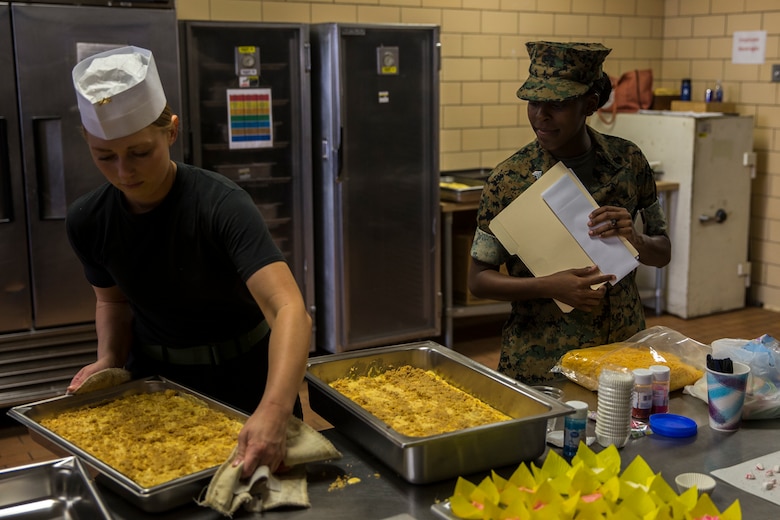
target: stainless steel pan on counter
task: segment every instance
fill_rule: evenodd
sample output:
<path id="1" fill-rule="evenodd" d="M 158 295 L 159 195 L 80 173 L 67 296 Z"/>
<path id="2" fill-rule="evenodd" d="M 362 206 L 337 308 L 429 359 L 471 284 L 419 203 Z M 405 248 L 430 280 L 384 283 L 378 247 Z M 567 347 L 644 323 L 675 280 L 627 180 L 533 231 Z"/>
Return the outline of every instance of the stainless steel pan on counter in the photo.
<path id="1" fill-rule="evenodd" d="M 111 520 L 111 516 L 87 471 L 77 457 L 70 457 L 0 470 L 0 518 L 11 518 L 19 520 L 53 518 L 75 518 Z"/>
<path id="2" fill-rule="evenodd" d="M 408 481 L 415 484 L 428 483 L 539 458 L 544 453 L 547 420 L 571 413 L 572 408 L 437 343 L 426 341 L 386 347 L 374 348 L 313 358 L 309 361 L 306 376 L 309 388 L 309 399 L 311 408 L 343 433 L 365 448 Z M 432 370 L 451 384 L 510 416 L 512 420 L 421 438 L 401 435 L 351 400 L 329 386 L 330 382 L 341 377 L 359 376 L 403 365 Z"/>
<path id="3" fill-rule="evenodd" d="M 172 480 L 168 482 L 148 488 L 144 488 L 104 462 L 41 425 L 40 421 L 45 418 L 62 412 L 117 399 L 128 395 L 159 392 L 171 389 L 184 394 L 189 394 L 201 400 L 208 406 L 242 422 L 246 421 L 247 415 L 241 412 L 192 390 L 161 377 L 153 377 L 133 381 L 111 388 L 81 395 L 66 395 L 14 407 L 7 414 L 17 420 L 27 427 L 33 439 L 56 450 L 77 456 L 104 477 L 106 485 L 137 507 L 148 512 L 157 512 L 166 511 L 191 501 L 198 496 L 216 471 L 218 466 Z"/>

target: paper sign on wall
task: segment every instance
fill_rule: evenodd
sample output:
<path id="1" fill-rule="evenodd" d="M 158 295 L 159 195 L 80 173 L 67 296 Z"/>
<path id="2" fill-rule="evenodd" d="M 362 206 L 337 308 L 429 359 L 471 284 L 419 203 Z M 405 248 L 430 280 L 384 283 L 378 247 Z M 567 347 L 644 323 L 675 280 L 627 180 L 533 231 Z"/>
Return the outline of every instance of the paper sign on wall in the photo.
<path id="1" fill-rule="evenodd" d="M 271 99 L 271 89 L 227 89 L 228 111 L 229 149 L 265 148 L 273 145 Z"/>
<path id="2" fill-rule="evenodd" d="M 733 36 L 732 63 L 739 64 L 763 64 L 765 61 L 767 31 L 734 31 Z"/>

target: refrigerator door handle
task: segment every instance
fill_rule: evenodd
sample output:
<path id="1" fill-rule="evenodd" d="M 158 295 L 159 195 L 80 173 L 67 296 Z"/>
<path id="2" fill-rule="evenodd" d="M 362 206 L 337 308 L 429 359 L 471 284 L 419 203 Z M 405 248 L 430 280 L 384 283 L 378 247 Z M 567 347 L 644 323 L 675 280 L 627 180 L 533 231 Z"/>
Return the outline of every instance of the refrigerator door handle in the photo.
<path id="1" fill-rule="evenodd" d="M 0 116 L 0 224 L 12 222 L 13 218 L 13 208 L 11 194 L 10 150 L 9 149 L 7 122 L 6 118 Z"/>
<path id="2" fill-rule="evenodd" d="M 306 73 L 310 73 L 312 69 L 311 45 L 311 44 L 306 42 L 303 46 L 304 54 L 304 64 L 303 68 Z"/>
<path id="3" fill-rule="evenodd" d="M 57 117 L 32 117 L 33 127 L 34 150 L 36 177 L 38 188 L 39 219 L 44 220 L 62 220 L 66 218 L 67 205 L 65 193 L 64 155 L 62 144 L 62 134 L 61 119 Z"/>
<path id="4" fill-rule="evenodd" d="M 343 170 L 343 149 L 342 151 L 343 143 L 343 127 L 339 127 L 339 140 L 338 147 L 336 150 L 336 163 L 337 167 L 336 174 L 336 182 L 343 182 L 345 179 L 342 178 Z"/>
<path id="5" fill-rule="evenodd" d="M 331 149 L 328 139 L 323 139 L 321 145 L 321 157 L 323 161 L 329 161 L 333 159 L 335 165 L 335 169 L 328 169 L 333 172 L 333 180 L 335 184 L 343 181 L 342 177 L 343 161 L 341 150 L 340 148 L 336 150 L 331 150 Z"/>

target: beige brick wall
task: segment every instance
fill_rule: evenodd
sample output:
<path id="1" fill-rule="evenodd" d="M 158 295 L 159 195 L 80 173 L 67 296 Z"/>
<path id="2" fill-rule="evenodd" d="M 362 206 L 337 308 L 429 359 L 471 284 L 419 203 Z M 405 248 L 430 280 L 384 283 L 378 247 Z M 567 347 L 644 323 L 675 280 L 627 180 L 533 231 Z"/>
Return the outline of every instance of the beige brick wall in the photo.
<path id="1" fill-rule="evenodd" d="M 638 67 L 654 69 L 655 87 L 679 88 L 681 78 L 691 77 L 694 99 L 702 99 L 705 88 L 722 79 L 727 101 L 736 102 L 740 113 L 755 116 L 755 147 L 758 157 L 757 175 L 753 183 L 749 256 L 753 264 L 751 298 L 769 308 L 780 310 L 780 105 L 780 83 L 770 83 L 772 63 L 780 63 L 780 3 L 776 0 L 327 0 L 177 0 L 179 19 L 290 22 L 434 23 L 441 26 L 443 64 L 441 79 L 441 170 L 491 167 L 533 138 L 525 114 L 524 105 L 513 94 L 527 74 L 528 61 L 524 42 L 535 39 L 599 41 L 614 49 L 604 67 L 613 76 Z M 743 30 L 767 30 L 766 64 L 759 65 L 731 64 L 732 33 Z"/>

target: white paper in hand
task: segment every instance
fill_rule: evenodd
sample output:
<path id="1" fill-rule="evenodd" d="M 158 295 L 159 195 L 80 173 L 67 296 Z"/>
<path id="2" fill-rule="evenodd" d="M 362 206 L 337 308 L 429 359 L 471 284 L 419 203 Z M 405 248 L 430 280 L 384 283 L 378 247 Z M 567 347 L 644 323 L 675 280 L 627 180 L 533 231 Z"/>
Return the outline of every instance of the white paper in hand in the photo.
<path id="1" fill-rule="evenodd" d="M 549 207 L 583 249 L 591 260 L 597 265 L 603 274 L 615 274 L 616 280 L 610 283 L 614 285 L 632 271 L 638 267 L 639 263 L 636 258 L 636 251 L 631 248 L 618 236 L 604 238 L 598 237 L 592 237 L 588 235 L 588 215 L 594 210 L 594 203 L 583 193 L 584 189 L 572 175 L 567 175 L 560 178 L 541 194 L 543 198 Z"/>

